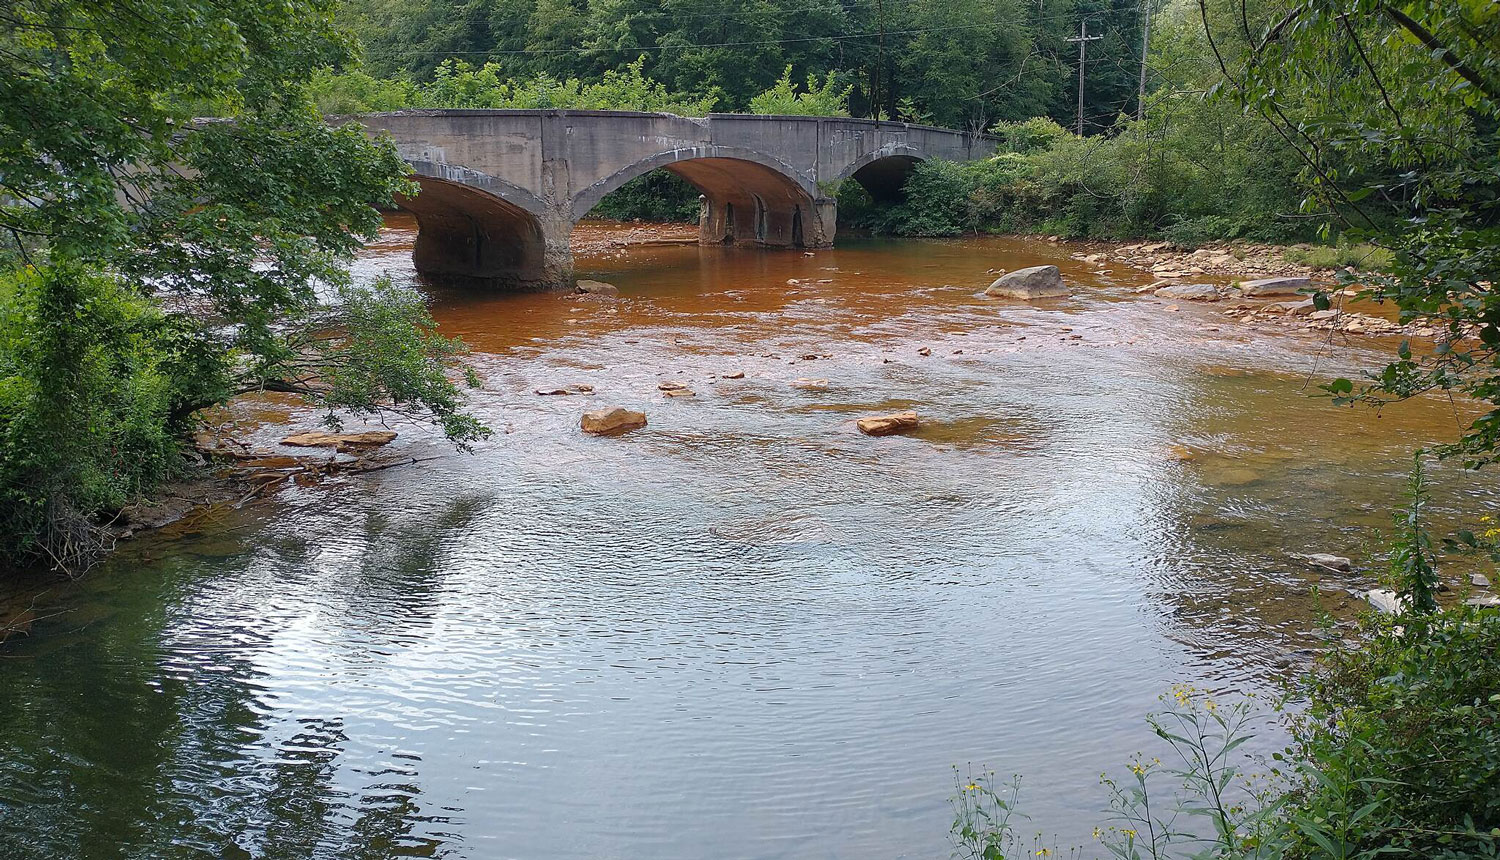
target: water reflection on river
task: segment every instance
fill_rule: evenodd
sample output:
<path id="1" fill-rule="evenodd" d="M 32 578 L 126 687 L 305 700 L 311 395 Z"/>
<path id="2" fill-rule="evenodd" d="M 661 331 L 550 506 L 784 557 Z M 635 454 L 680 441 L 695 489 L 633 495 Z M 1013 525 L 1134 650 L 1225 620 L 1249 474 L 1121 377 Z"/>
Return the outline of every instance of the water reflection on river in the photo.
<path id="1" fill-rule="evenodd" d="M 141 541 L 82 586 L 50 597 L 66 612 L 0 653 L 0 856 L 839 858 L 946 856 L 952 765 L 973 762 L 1024 774 L 1028 825 L 1085 844 L 1104 800 L 1097 775 L 1148 744 L 1141 718 L 1170 683 L 1187 680 L 1221 690 L 1268 690 L 1290 653 L 1312 641 L 1312 575 L 1287 557 L 1288 550 L 1364 554 L 1371 527 L 1382 526 L 1413 446 L 1453 434 L 1452 407 L 1424 401 L 1374 416 L 1308 397 L 1307 379 L 1376 360 L 1381 346 L 1343 347 L 1330 359 L 1315 334 L 1265 338 L 1206 309 L 1132 296 L 1142 277 L 1073 262 L 1047 244 L 981 239 L 951 242 L 856 243 L 811 255 L 658 245 L 618 252 L 597 241 L 580 268 L 620 286 L 620 301 L 433 291 L 441 326 L 471 343 L 486 385 L 474 405 L 498 434 L 477 450 L 284 495 L 176 541 Z M 1029 306 L 976 297 L 989 269 L 1056 261 L 1081 288 L 1075 298 Z M 651 426 L 621 439 L 588 439 L 575 430 L 580 410 L 609 403 L 646 409 Z M 1435 508 L 1439 519 L 1476 515 L 1495 503 L 1489 488 L 1444 469 Z M 361 260 L 360 272 L 409 278 L 410 225 L 403 222 Z M 869 439 L 852 430 L 860 414 L 910 406 L 923 415 L 917 437 Z M 397 454 L 442 454 L 436 439 L 404 431 Z M 535 397 L 533 388 L 590 383 L 597 397 Z M 696 397 L 664 399 L 655 387 L 664 379 L 689 383 Z M 827 378 L 824 392 L 791 389 L 795 377 Z M 1346 616 L 1352 601 L 1336 590 L 1327 603 Z"/>

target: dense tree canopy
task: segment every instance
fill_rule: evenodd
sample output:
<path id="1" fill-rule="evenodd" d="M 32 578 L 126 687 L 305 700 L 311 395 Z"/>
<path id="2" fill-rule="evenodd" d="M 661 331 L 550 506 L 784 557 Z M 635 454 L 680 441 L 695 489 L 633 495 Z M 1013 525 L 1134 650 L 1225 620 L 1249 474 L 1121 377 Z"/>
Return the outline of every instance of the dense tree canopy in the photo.
<path id="1" fill-rule="evenodd" d="M 1140 6 L 1116 0 L 948 0 L 939 4 L 908 0 L 376 0 L 346 0 L 340 19 L 364 44 L 366 71 L 378 77 L 404 76 L 418 82 L 430 79 L 443 61 L 494 62 L 504 77 L 526 78 L 543 72 L 556 79 L 595 79 L 645 55 L 645 74 L 678 92 L 719 95 L 721 110 L 744 110 L 754 96 L 773 86 L 789 65 L 795 82 L 832 73 L 852 89 L 851 107 L 856 115 L 872 115 L 877 102 L 882 116 L 929 120 L 958 128 L 1047 115 L 1066 123 L 1074 118 L 1077 47 L 1065 41 L 1085 17 L 1102 40 L 1090 44 L 1086 118 L 1091 129 L 1107 128 L 1120 112 L 1134 112 L 1140 57 Z"/>

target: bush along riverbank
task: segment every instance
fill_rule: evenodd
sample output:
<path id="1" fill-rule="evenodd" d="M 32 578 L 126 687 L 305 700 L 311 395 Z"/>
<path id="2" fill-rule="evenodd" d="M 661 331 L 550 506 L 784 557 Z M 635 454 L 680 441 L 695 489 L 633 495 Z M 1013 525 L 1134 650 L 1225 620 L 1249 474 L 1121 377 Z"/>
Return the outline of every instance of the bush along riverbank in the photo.
<path id="1" fill-rule="evenodd" d="M 956 856 L 981 860 L 1016 860 L 1040 856 L 1113 857 L 1129 860 L 1216 858 L 1227 860 L 1349 860 L 1382 856 L 1451 860 L 1500 857 L 1500 609 L 1490 600 L 1460 596 L 1444 609 L 1434 597 L 1440 587 L 1432 541 L 1420 525 L 1425 493 L 1420 460 L 1414 467 L 1407 505 L 1396 517 L 1389 550 L 1390 612 L 1370 611 L 1352 637 L 1337 637 L 1302 678 L 1288 685 L 1286 700 L 1275 706 L 1293 736 L 1290 747 L 1262 761 L 1240 754 L 1269 707 L 1249 698 L 1226 702 L 1189 686 L 1175 686 L 1146 725 L 1164 748 L 1160 757 L 1137 757 L 1120 777 L 1102 776 L 1111 800 L 1091 847 L 1061 847 L 1026 831 L 1020 777 L 1002 781 L 993 771 L 959 772 L 952 835 Z M 1496 529 L 1483 537 L 1464 532 L 1449 547 L 1496 556 Z"/>

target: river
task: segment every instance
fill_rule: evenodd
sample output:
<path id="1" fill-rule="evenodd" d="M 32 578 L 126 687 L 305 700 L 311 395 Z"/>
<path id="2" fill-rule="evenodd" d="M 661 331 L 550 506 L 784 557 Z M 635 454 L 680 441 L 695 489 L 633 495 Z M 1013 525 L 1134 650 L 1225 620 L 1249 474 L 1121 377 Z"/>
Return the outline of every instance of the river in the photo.
<path id="1" fill-rule="evenodd" d="M 1428 399 L 1374 413 L 1315 398 L 1317 381 L 1380 362 L 1392 343 L 1259 330 L 1221 316 L 1219 306 L 1175 305 L 1133 293 L 1150 275 L 1075 261 L 1058 245 L 1015 239 L 859 241 L 811 254 L 673 245 L 614 247 L 619 228 L 591 225 L 580 238 L 580 272 L 619 285 L 620 300 L 429 289 L 441 329 L 466 339 L 485 384 L 472 406 L 496 434 L 467 455 L 406 424 L 390 453 L 434 460 L 303 488 L 131 543 L 82 583 L 52 589 L 32 634 L 0 647 L 0 857 L 945 858 L 955 765 L 1023 774 L 1024 827 L 1087 846 L 1106 799 L 1098 777 L 1152 744 L 1143 719 L 1171 683 L 1190 682 L 1222 693 L 1270 693 L 1316 642 L 1314 584 L 1336 618 L 1349 619 L 1403 482 L 1412 448 L 1455 435 L 1454 407 Z M 1059 264 L 1077 295 L 1031 305 L 979 297 L 989 269 Z M 1493 488 L 1446 465 L 1435 470 L 1434 522 L 1466 522 L 1498 506 Z M 398 218 L 358 262 L 357 275 L 410 281 L 411 222 Z M 650 426 L 622 437 L 594 439 L 577 431 L 579 412 L 608 404 L 644 409 Z M 857 416 L 908 408 L 922 416 L 915 436 L 873 439 L 854 431 Z M 316 418 L 266 402 L 247 431 L 266 443 Z M 1350 554 L 1364 573 L 1319 575 L 1289 553 Z M 594 396 L 537 396 L 533 390 L 582 383 Z M 685 382 L 696 396 L 665 398 L 657 383 Z M 822 392 L 792 387 L 795 378 L 827 379 Z M 1283 742 L 1269 725 L 1260 750 Z"/>

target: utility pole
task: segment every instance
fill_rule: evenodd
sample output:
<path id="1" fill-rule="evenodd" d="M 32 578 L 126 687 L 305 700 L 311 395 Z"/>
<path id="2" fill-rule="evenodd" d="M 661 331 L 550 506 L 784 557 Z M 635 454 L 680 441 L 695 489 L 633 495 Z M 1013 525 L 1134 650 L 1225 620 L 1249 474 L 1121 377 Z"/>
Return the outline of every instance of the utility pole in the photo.
<path id="1" fill-rule="evenodd" d="M 1142 18 L 1142 40 L 1137 117 L 1138 121 L 1144 121 L 1147 77 L 1147 59 L 1149 47 L 1149 39 L 1152 16 L 1150 0 L 1145 0 L 1140 7 Z"/>
<path id="2" fill-rule="evenodd" d="M 1076 134 L 1083 136 L 1084 82 L 1086 55 L 1086 46 L 1088 42 L 1103 39 L 1100 35 L 1090 36 L 1087 32 L 1087 18 L 1080 21 L 1080 36 L 1065 40 L 1071 43 L 1076 42 L 1079 46 L 1078 112 Z"/>
<path id="3" fill-rule="evenodd" d="M 874 101 L 873 119 L 878 123 L 881 119 L 880 104 L 880 87 L 883 62 L 885 38 L 885 24 L 883 12 L 883 0 L 877 0 L 877 14 L 880 34 L 877 49 L 877 57 L 872 97 L 873 95 Z"/>

